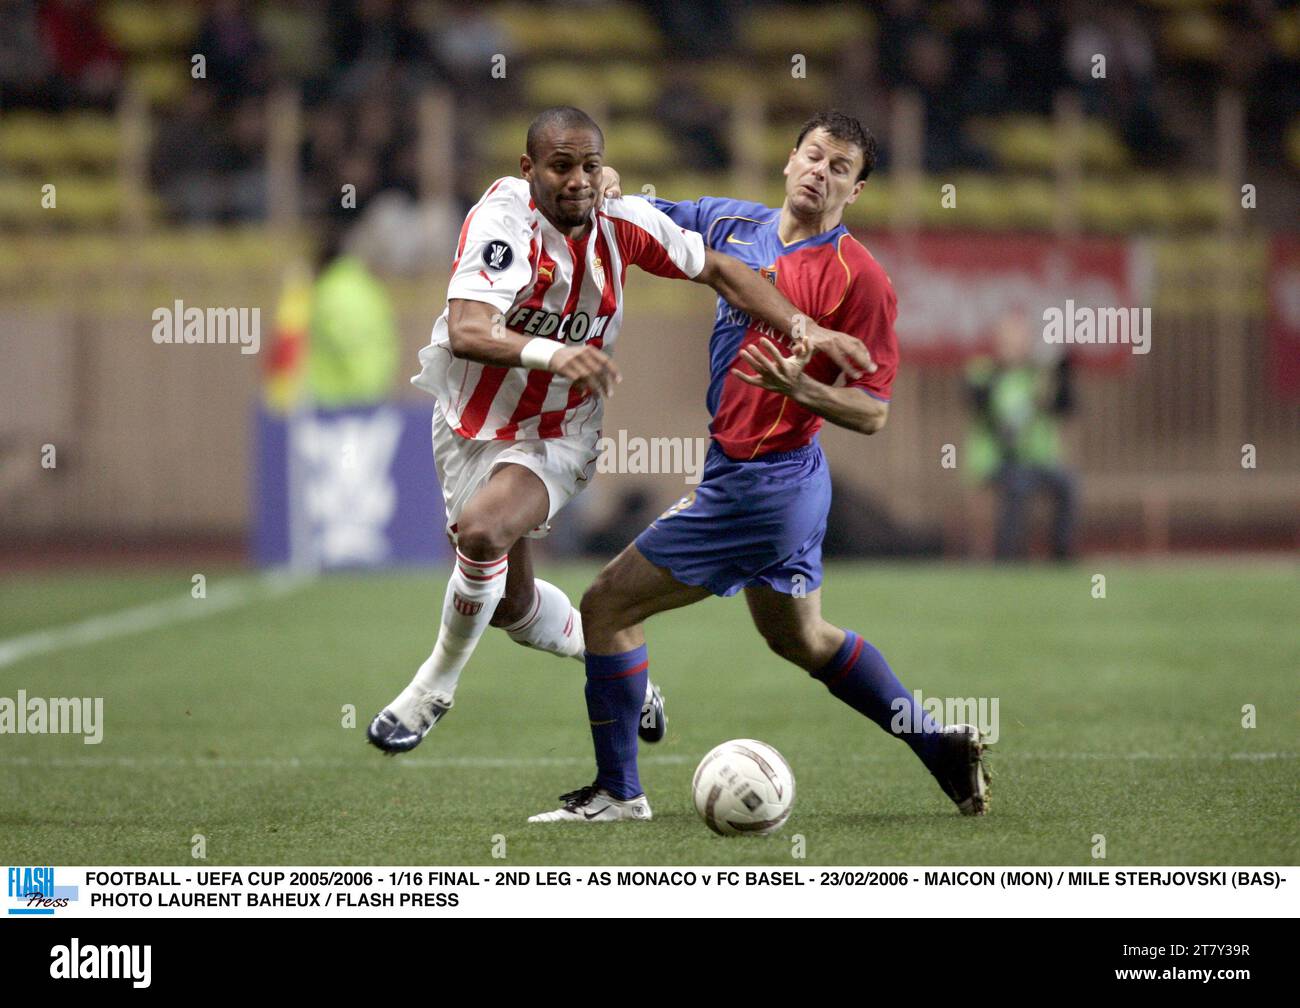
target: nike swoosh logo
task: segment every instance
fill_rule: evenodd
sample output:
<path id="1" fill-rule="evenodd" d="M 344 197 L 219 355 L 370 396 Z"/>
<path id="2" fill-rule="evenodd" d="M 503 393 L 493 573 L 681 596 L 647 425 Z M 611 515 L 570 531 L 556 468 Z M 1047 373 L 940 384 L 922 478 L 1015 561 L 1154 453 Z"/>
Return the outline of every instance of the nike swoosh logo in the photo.
<path id="1" fill-rule="evenodd" d="M 748 242 L 736 239 L 733 235 L 727 235 L 727 242 L 729 243 L 748 246 L 754 244 L 754 242 Z"/>
<path id="2" fill-rule="evenodd" d="M 603 814 L 603 812 L 608 810 L 609 806 L 601 809 L 594 813 L 589 814 L 584 812 L 583 815 L 586 820 L 591 820 L 596 818 Z"/>

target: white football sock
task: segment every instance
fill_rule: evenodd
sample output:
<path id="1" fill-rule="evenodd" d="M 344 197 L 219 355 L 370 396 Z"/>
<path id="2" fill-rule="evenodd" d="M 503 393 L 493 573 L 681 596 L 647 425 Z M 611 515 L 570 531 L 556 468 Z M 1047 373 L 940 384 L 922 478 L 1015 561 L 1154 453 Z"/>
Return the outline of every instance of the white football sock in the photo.
<path id="1" fill-rule="evenodd" d="M 518 643 L 561 656 L 583 660 L 585 646 L 580 615 L 563 591 L 544 580 L 534 579 L 535 598 L 528 614 L 518 622 L 503 628 L 508 635 Z"/>
<path id="2" fill-rule="evenodd" d="M 461 673 L 485 630 L 504 592 L 508 565 L 506 555 L 492 561 L 480 562 L 468 559 L 458 552 L 456 565 L 445 594 L 439 635 L 432 653 L 420 667 L 412 681 L 389 707 L 404 725 L 414 708 L 425 694 L 436 693 L 447 704 L 453 696 Z"/>

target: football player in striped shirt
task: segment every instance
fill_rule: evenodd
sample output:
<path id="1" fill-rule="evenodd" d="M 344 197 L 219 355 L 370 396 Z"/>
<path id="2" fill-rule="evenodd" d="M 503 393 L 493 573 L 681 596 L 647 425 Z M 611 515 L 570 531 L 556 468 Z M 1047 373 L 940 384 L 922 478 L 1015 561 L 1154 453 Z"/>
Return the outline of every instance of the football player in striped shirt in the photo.
<path id="1" fill-rule="evenodd" d="M 731 596 L 743 589 L 755 626 L 774 652 L 820 680 L 833 696 L 907 743 L 963 814 L 984 814 L 987 787 L 980 736 L 974 725 L 939 726 L 903 686 L 878 650 L 861 636 L 825 621 L 820 609 L 821 551 L 831 493 L 829 470 L 816 436 L 824 420 L 869 436 L 885 424 L 899 355 L 895 336 L 896 298 L 885 271 L 841 222 L 845 208 L 857 198 L 875 162 L 875 139 L 852 117 L 833 112 L 817 114 L 803 126 L 785 167 L 785 199 L 780 209 L 728 198 L 654 204 L 676 223 L 702 235 L 707 248 L 727 249 L 787 295 L 808 317 L 860 340 L 872 363 L 860 369 L 818 352 L 814 345 L 776 333 L 723 294 L 710 343 L 710 382 L 707 395 L 712 442 L 700 485 L 661 516 L 603 570 L 580 603 L 588 651 L 586 696 L 598 771 L 593 784 L 561 796 L 562 807 L 530 818 L 530 822 L 648 820 L 652 814 L 638 777 L 636 725 L 649 664 L 642 622 L 651 615 L 715 595 Z M 611 171 L 602 185 L 617 193 L 617 175 Z"/>
<path id="2" fill-rule="evenodd" d="M 705 246 L 702 238 L 640 198 L 600 200 L 604 140 L 598 125 L 577 108 L 559 107 L 542 112 L 529 128 L 521 177 L 497 179 L 467 217 L 460 233 L 445 310 L 435 323 L 431 343 L 420 352 L 421 372 L 411 381 L 437 398 L 433 416 L 433 452 L 457 559 L 444 599 L 436 645 L 413 679 L 369 725 L 368 740 L 390 754 L 411 750 L 451 708 L 460 674 L 489 624 L 524 645 L 583 661 L 584 641 L 580 616 L 560 588 L 534 577 L 527 539 L 545 534 L 558 511 L 591 480 L 597 460 L 604 399 L 622 378 L 611 356 L 624 310 L 623 291 L 626 270 L 634 265 L 656 276 L 707 283 L 729 302 L 785 334 L 795 326 L 796 310 L 780 292 L 735 258 Z M 637 719 L 642 737 L 655 742 L 664 734 L 662 698 L 642 675 Z M 805 335 L 847 365 L 861 347 L 853 338 L 809 323 Z"/>

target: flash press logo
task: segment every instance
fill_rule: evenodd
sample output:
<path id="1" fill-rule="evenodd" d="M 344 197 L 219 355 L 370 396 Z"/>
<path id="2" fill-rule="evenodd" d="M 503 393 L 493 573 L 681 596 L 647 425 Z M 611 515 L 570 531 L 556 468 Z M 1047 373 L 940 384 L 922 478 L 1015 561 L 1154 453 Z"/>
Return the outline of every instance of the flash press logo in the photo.
<path id="1" fill-rule="evenodd" d="M 79 886 L 56 886 L 54 879 L 54 869 L 50 867 L 9 867 L 6 872 L 7 882 L 8 916 L 54 916 L 56 909 L 65 909 L 70 901 L 78 900 Z"/>
<path id="2" fill-rule="evenodd" d="M 152 945 L 83 945 L 75 938 L 67 945 L 55 945 L 51 947 L 50 976 L 55 979 L 130 979 L 134 988 L 146 988 L 151 985 Z"/>

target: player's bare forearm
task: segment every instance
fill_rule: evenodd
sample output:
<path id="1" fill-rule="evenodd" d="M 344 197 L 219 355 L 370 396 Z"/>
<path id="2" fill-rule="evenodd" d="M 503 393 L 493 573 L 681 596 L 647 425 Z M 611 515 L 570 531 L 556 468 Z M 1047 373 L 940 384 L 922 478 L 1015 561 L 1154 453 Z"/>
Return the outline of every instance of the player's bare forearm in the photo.
<path id="1" fill-rule="evenodd" d="M 850 386 L 836 387 L 825 384 L 802 374 L 795 383 L 793 391 L 787 394 L 803 407 L 834 424 L 867 435 L 873 434 L 884 426 L 888 416 L 888 403 L 875 399 L 860 388 Z"/>
<path id="2" fill-rule="evenodd" d="M 520 353 L 528 341 L 527 337 L 512 332 L 506 328 L 500 314 L 494 307 L 483 302 L 454 299 L 449 301 L 448 326 L 451 350 L 455 356 L 480 363 L 502 366 L 520 366 Z"/>
<path id="3" fill-rule="evenodd" d="M 597 347 L 584 345 L 568 346 L 518 334 L 506 328 L 499 312 L 487 303 L 453 298 L 449 303 L 448 328 L 451 351 L 455 356 L 485 364 L 509 367 L 528 367 L 558 374 L 571 380 L 580 388 L 607 397 L 613 394 L 614 387 L 621 379 L 617 368 L 610 357 Z M 546 350 L 545 361 L 530 361 L 524 349 L 535 342 Z"/>

